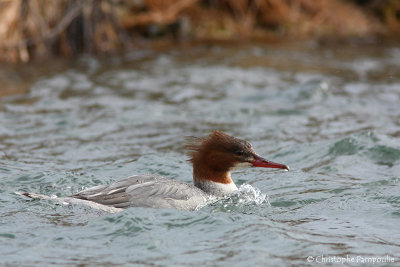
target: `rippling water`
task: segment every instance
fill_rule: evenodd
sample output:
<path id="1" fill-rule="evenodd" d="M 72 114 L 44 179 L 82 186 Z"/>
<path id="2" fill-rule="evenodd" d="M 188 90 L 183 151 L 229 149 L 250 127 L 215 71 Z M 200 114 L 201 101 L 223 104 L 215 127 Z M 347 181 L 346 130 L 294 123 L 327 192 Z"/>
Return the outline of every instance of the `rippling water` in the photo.
<path id="1" fill-rule="evenodd" d="M 0 263 L 4 265 L 31 266 L 67 265 L 210 266 L 252 266 L 305 264 L 333 257 L 353 257 L 357 259 L 388 257 L 398 264 L 400 257 L 400 49 L 392 46 L 321 46 L 308 43 L 292 45 L 206 45 L 165 52 L 142 50 L 106 59 L 83 57 L 76 62 L 65 66 L 65 70 L 39 78 L 31 84 L 28 94 L 0 98 Z M 111 182 L 136 173 L 155 173 L 191 183 L 191 169 L 182 146 L 185 135 L 204 136 L 214 129 L 219 129 L 251 142 L 258 153 L 268 159 L 290 165 L 292 172 L 270 171 L 255 168 L 234 172 L 233 177 L 241 189 L 240 193 L 206 206 L 194 212 L 135 208 L 116 214 L 108 214 L 85 207 L 57 205 L 49 201 L 30 201 L 16 195 L 15 190 L 63 196 L 90 186 Z"/>

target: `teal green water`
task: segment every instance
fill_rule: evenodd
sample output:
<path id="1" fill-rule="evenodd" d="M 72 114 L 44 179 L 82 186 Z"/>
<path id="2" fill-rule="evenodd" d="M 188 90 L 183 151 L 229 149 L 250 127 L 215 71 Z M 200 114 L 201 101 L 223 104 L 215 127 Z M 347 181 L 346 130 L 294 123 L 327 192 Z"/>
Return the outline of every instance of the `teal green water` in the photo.
<path id="1" fill-rule="evenodd" d="M 351 265 L 360 265 L 367 259 L 389 259 L 388 266 L 399 265 L 400 258 L 400 49 L 392 46 L 353 45 L 319 46 L 312 43 L 278 46 L 255 45 L 221 46 L 201 46 L 161 53 L 148 50 L 136 51 L 122 56 L 100 59 L 84 56 L 58 73 L 42 76 L 32 83 L 28 94 L 1 98 L 0 104 L 0 265 L 17 266 L 276 266 L 314 264 L 330 257 L 356 259 Z M 58 205 L 50 201 L 30 201 L 13 193 L 23 191 L 62 196 L 70 194 L 87 187 L 110 182 L 138 173 L 155 173 L 191 183 L 191 170 L 183 146 L 185 136 L 203 136 L 215 129 L 219 129 L 251 142 L 258 153 L 270 160 L 287 164 L 292 168 L 290 172 L 247 169 L 234 172 L 233 178 L 241 188 L 240 193 L 192 212 L 160 209 L 132 208 L 118 214 L 108 214 L 85 207 Z"/>

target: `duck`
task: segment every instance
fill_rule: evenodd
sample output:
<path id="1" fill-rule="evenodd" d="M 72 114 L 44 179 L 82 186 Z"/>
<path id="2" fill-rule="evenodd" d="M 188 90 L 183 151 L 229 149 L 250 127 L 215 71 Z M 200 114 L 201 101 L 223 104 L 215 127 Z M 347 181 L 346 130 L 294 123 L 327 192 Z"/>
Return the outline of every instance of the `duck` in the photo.
<path id="1" fill-rule="evenodd" d="M 91 206 L 112 212 L 119 211 L 132 207 L 167 208 L 182 210 L 194 210 L 212 198 L 219 198 L 227 196 L 239 190 L 232 179 L 231 172 L 236 169 L 256 167 L 281 169 L 289 171 L 289 166 L 267 160 L 257 154 L 251 144 L 247 141 L 237 138 L 219 130 L 215 130 L 205 137 L 200 138 L 192 137 L 190 142 L 184 146 L 188 149 L 189 161 L 193 167 L 193 184 L 187 183 L 155 174 L 144 174 L 134 175 L 116 182 L 92 187 L 60 199 L 64 202 L 83 202 Z M 21 194 L 31 198 L 46 198 L 45 196 L 32 193 Z"/>

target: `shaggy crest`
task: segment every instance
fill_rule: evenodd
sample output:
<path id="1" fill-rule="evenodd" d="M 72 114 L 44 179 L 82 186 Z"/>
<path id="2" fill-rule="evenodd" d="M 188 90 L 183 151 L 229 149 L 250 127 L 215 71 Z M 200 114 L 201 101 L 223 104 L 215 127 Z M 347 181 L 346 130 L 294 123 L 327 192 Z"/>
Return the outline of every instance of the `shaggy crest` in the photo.
<path id="1" fill-rule="evenodd" d="M 209 150 L 218 150 L 230 152 L 234 152 L 238 150 L 244 150 L 249 151 L 247 150 L 253 151 L 251 144 L 246 141 L 236 138 L 216 129 L 215 131 L 211 132 L 209 136 L 201 138 L 191 136 L 187 138 L 189 142 L 184 147 L 189 151 L 188 156 L 190 157 L 188 161 L 193 162 L 194 160 L 201 152 Z"/>

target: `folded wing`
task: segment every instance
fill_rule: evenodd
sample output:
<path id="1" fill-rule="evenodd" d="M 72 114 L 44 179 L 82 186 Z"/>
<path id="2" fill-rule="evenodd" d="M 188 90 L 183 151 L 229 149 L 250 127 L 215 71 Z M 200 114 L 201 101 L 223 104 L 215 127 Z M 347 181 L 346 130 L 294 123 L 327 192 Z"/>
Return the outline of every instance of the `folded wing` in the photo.
<path id="1" fill-rule="evenodd" d="M 201 190 L 191 185 L 179 181 L 173 180 L 157 175 L 135 175 L 108 185 L 101 185 L 86 189 L 70 196 L 71 197 L 95 202 L 101 204 L 118 208 L 137 207 L 171 208 L 182 209 L 194 209 L 200 204 L 206 201 L 208 195 Z"/>

